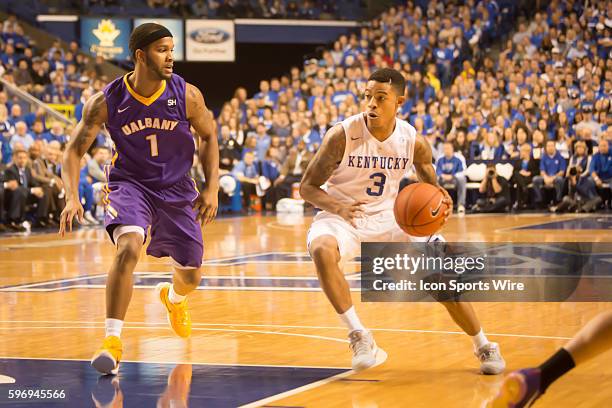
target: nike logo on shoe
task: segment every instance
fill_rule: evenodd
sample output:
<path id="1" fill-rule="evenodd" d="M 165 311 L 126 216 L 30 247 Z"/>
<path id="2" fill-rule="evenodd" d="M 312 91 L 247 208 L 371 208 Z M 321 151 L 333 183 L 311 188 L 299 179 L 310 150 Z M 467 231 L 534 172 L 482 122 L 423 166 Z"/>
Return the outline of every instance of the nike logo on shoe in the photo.
<path id="1" fill-rule="evenodd" d="M 128 109 L 129 109 L 130 106 L 128 106 L 123 109 L 118 109 L 118 113 L 121 113 Z"/>

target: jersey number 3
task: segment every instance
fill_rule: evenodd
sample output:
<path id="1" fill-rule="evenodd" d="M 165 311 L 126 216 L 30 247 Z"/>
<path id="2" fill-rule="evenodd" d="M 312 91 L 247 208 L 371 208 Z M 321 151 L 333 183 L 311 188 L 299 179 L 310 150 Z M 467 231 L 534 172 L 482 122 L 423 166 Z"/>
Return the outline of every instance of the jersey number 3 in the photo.
<path id="1" fill-rule="evenodd" d="M 158 149 L 156 133 L 151 135 L 147 136 L 144 139 L 149 140 L 150 144 L 151 156 L 153 157 L 157 157 L 158 155 Z"/>
<path id="2" fill-rule="evenodd" d="M 386 181 L 386 175 L 383 173 L 375 173 L 370 176 L 370 179 L 374 180 L 373 186 L 366 189 L 366 193 L 371 196 L 382 196 L 383 192 Z"/>

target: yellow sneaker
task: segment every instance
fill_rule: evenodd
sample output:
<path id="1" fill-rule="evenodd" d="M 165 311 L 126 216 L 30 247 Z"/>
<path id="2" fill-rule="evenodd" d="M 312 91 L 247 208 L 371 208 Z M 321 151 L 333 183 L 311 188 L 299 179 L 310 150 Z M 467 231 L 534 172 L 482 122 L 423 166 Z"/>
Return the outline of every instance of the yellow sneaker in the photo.
<path id="1" fill-rule="evenodd" d="M 110 374 L 115 375 L 118 373 L 119 365 L 122 353 L 122 342 L 117 336 L 107 336 L 104 340 L 101 348 L 96 351 L 91 361 L 91 366 L 101 373 L 106 375 Z"/>
<path id="2" fill-rule="evenodd" d="M 173 331 L 180 337 L 186 338 L 191 335 L 191 320 L 189 312 L 187 308 L 187 301 L 186 299 L 180 303 L 176 304 L 169 301 L 169 291 L 171 287 L 170 283 L 165 282 L 163 283 L 159 283 L 156 287 L 156 291 L 162 303 L 167 310 L 167 315 L 168 321 Z"/>

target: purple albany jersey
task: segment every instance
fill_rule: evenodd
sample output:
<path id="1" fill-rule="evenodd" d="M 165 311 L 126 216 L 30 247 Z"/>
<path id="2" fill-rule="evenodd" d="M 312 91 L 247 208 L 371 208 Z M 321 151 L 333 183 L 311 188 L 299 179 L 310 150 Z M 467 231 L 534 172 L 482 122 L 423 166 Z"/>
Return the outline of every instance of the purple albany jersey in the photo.
<path id="1" fill-rule="evenodd" d="M 114 230 L 120 226 L 140 227 L 146 240 L 150 226 L 151 239 L 147 248 L 147 254 L 157 257 L 170 257 L 181 267 L 201 267 L 203 253 L 202 233 L 193 205 L 198 196 L 195 183 L 189 176 L 196 145 L 186 116 L 185 81 L 174 73 L 155 94 L 148 98 L 138 95 L 129 85 L 125 76 L 110 83 L 104 90 L 108 111 L 107 127 L 115 144 L 115 155 L 107 174 L 108 182 L 105 188 L 105 226 L 110 237 L 114 242 Z"/>
<path id="2" fill-rule="evenodd" d="M 106 99 L 108 114 L 107 128 L 115 145 L 115 155 L 109 176 L 109 181 L 124 180 L 135 180 L 149 188 L 160 189 L 173 185 L 188 174 L 192 165 L 195 145 L 186 113 L 186 83 L 180 76 L 173 74 L 170 80 L 164 82 L 160 89 L 147 99 L 136 93 L 129 84 L 126 75 L 111 82 L 103 91 Z"/>

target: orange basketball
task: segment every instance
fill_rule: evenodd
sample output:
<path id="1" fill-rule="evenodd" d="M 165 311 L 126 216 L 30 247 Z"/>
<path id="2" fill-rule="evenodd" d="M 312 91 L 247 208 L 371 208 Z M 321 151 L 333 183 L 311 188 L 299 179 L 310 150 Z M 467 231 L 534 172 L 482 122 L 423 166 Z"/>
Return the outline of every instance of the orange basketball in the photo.
<path id="1" fill-rule="evenodd" d="M 439 230 L 444 222 L 444 213 L 448 207 L 447 203 L 443 203 L 444 195 L 437 187 L 426 183 L 413 183 L 401 190 L 395 201 L 394 208 L 394 213 L 396 221 L 403 231 L 410 235 L 419 237 L 433 235 Z"/>

